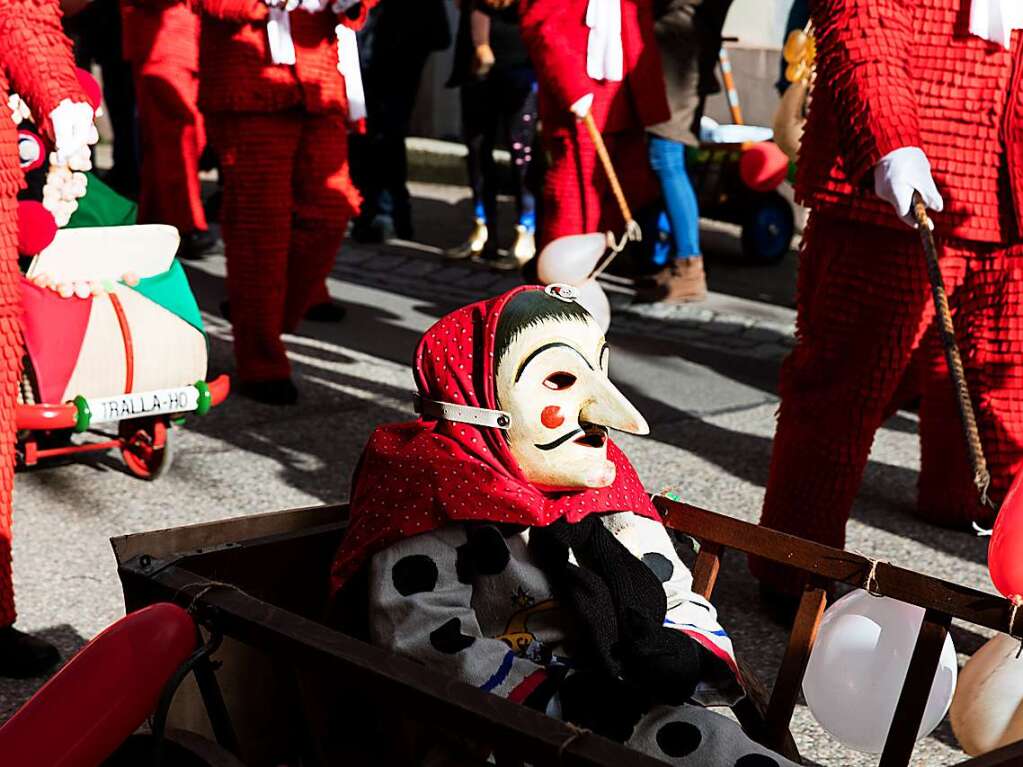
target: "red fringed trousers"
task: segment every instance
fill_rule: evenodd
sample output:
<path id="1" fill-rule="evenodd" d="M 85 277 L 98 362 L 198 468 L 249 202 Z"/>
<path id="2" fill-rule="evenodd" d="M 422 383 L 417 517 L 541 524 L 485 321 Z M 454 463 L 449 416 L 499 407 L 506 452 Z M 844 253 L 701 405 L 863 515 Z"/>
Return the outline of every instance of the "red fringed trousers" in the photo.
<path id="1" fill-rule="evenodd" d="M 13 587 L 11 550 L 13 486 L 14 482 L 17 396 L 22 367 L 21 300 L 17 242 L 18 225 L 16 196 L 22 183 L 23 175 L 18 163 L 17 134 L 7 111 L 0 111 L 0 119 L 4 123 L 0 132 L 0 628 L 14 623 L 16 616 Z"/>
<path id="2" fill-rule="evenodd" d="M 545 175 L 540 240 L 541 248 L 558 237 L 595 232 L 613 231 L 617 237 L 624 233 L 624 223 L 607 176 L 585 127 L 579 124 L 573 136 L 557 133 L 544 139 L 549 165 Z M 656 199 L 659 193 L 658 181 L 650 169 L 644 132 L 639 130 L 606 134 L 604 138 L 611 160 L 633 215 L 637 217 L 640 209 Z"/>
<path id="3" fill-rule="evenodd" d="M 245 382 L 289 378 L 290 366 L 280 334 L 294 330 L 330 272 L 358 199 L 348 175 L 346 122 L 341 114 L 312 115 L 299 109 L 274 113 L 217 113 L 208 116 L 208 134 L 218 153 L 225 184 L 221 218 L 228 273 L 227 277 L 238 377 Z"/>
<path id="4" fill-rule="evenodd" d="M 917 380 L 920 394 L 921 473 L 919 477 L 918 514 L 937 525 L 968 526 L 971 520 L 990 524 L 992 511 L 980 507 L 970 471 L 954 395 L 934 324 L 934 311 L 921 244 L 915 232 L 849 222 L 824 214 L 813 214 L 805 233 L 798 282 L 797 346 L 783 364 L 779 388 L 781 403 L 761 524 L 836 547 L 844 546 L 846 525 L 873 440 L 907 372 Z M 1023 464 L 1023 244 L 1001 246 L 939 238 L 940 261 L 992 479 L 991 496 L 997 505 Z M 790 587 L 783 572 L 753 558 L 753 573 L 780 588 Z"/>
<path id="5" fill-rule="evenodd" d="M 207 228 L 198 175 L 200 156 L 206 141 L 202 117 L 197 107 L 199 18 L 191 8 L 181 4 L 164 7 L 133 8 L 125 16 L 125 34 L 133 52 L 132 61 L 136 92 L 142 165 L 140 178 L 139 223 L 162 223 L 175 226 L 182 234 Z"/>

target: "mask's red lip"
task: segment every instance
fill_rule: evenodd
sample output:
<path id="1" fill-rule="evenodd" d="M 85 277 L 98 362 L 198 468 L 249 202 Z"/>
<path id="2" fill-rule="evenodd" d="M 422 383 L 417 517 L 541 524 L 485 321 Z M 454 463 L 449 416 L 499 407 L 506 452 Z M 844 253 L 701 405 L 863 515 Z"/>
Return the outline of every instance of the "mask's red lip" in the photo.
<path id="1" fill-rule="evenodd" d="M 574 443 L 587 447 L 598 448 L 604 447 L 608 438 L 608 432 L 606 427 L 594 424 L 585 424 L 581 424 L 584 431 L 584 435 L 574 440 Z"/>

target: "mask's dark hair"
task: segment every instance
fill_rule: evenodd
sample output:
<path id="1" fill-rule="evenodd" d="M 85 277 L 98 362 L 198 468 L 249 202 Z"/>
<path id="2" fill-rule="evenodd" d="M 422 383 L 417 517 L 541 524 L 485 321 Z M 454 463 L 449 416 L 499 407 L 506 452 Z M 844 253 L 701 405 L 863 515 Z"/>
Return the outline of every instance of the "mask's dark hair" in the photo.
<path id="1" fill-rule="evenodd" d="M 528 290 L 520 293 L 510 300 L 503 309 L 496 328 L 495 345 L 495 369 L 509 346 L 522 331 L 546 321 L 573 321 L 585 323 L 592 316 L 576 301 L 567 302 L 553 297 L 541 290 Z"/>

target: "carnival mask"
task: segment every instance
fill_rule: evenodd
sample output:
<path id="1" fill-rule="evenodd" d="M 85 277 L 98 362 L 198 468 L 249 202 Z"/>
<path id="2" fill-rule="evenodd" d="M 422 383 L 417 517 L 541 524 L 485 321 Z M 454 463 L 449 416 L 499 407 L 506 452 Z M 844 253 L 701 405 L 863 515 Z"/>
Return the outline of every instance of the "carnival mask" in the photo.
<path id="1" fill-rule="evenodd" d="M 607 374 L 609 350 L 599 326 L 578 304 L 538 290 L 518 295 L 505 309 L 498 329 L 496 383 L 497 405 L 511 416 L 506 434 L 511 452 L 528 480 L 546 489 L 594 488 L 610 486 L 615 480 L 615 465 L 607 459 L 608 430 L 612 428 L 635 434 L 647 434 L 649 430 L 644 418 L 610 381 Z"/>

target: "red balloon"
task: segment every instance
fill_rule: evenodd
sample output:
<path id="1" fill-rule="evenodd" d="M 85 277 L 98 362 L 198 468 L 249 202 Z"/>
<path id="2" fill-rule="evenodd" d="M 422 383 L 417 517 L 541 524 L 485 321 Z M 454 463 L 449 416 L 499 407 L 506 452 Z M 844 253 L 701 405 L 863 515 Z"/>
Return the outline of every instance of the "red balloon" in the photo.
<path id="1" fill-rule="evenodd" d="M 76 68 L 76 75 L 80 85 L 87 99 L 94 111 L 98 110 L 100 106 L 102 98 L 102 92 L 99 84 L 93 75 L 89 72 L 80 68 Z"/>
<path id="2" fill-rule="evenodd" d="M 5 765 L 46 765 L 50 767 L 77 767 L 102 764 L 143 722 L 156 706 L 164 685 L 196 648 L 195 625 L 186 611 L 171 603 L 157 603 L 126 616 L 104 630 L 78 653 L 0 728 L 0 751 Z"/>
<path id="3" fill-rule="evenodd" d="M 28 200 L 18 202 L 18 248 L 21 255 L 32 256 L 36 255 L 48 246 L 54 240 L 57 230 L 57 225 L 53 216 L 40 202 Z"/>
<path id="4" fill-rule="evenodd" d="M 992 580 L 998 591 L 1011 600 L 1023 599 L 1023 473 L 1019 473 L 1016 477 L 999 510 L 988 549 L 988 565 Z"/>
<path id="5" fill-rule="evenodd" d="M 777 188 L 785 179 L 789 170 L 789 158 L 773 141 L 764 141 L 752 145 L 745 149 L 740 157 L 739 166 L 740 177 L 747 186 L 756 192 L 768 192 Z"/>

